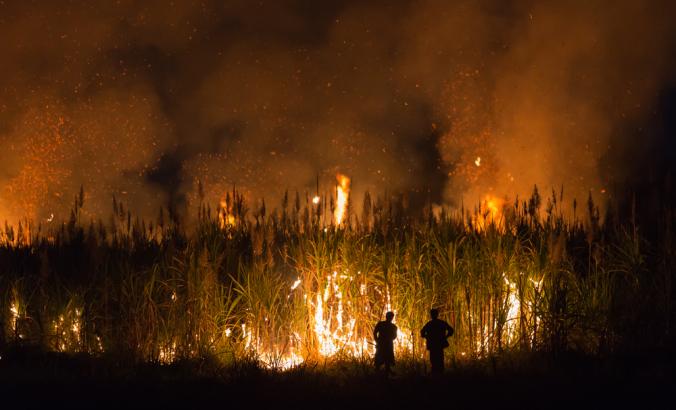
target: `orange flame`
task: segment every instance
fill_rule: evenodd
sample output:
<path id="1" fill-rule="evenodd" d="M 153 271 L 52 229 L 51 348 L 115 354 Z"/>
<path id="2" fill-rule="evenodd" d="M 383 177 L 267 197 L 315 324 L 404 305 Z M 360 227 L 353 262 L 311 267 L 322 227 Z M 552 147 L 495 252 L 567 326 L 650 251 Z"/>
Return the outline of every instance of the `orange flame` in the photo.
<path id="1" fill-rule="evenodd" d="M 486 195 L 475 215 L 473 216 L 472 221 L 475 228 L 481 231 L 487 229 L 490 224 L 494 224 L 499 229 L 504 229 L 504 220 L 503 209 L 505 204 L 505 200 L 491 195 Z"/>
<path id="2" fill-rule="evenodd" d="M 340 225 L 342 223 L 347 212 L 347 208 L 350 188 L 350 178 L 340 173 L 336 175 L 338 184 L 337 187 L 337 201 L 336 208 L 334 211 L 334 219 L 336 226 Z"/>
<path id="3" fill-rule="evenodd" d="M 234 226 L 236 223 L 236 218 L 232 213 L 229 204 L 225 200 L 221 200 L 220 205 L 218 212 L 219 226 L 223 229 L 229 226 Z"/>

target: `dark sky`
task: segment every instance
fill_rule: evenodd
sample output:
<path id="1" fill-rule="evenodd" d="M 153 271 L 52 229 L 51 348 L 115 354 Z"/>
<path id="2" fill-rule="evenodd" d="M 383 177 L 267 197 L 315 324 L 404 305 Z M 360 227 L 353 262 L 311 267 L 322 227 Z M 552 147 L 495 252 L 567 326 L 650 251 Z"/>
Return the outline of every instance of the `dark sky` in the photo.
<path id="1" fill-rule="evenodd" d="M 416 204 L 427 200 L 450 206 L 481 200 L 486 194 L 510 198 L 527 195 L 536 183 L 546 192 L 563 184 L 569 196 L 608 195 L 628 185 L 640 186 L 673 168 L 674 130 L 675 5 L 673 1 L 582 1 L 578 2 L 492 1 L 275 1 L 0 1 L 0 217 L 12 219 L 25 215 L 41 219 L 65 214 L 81 184 L 85 187 L 90 215 L 107 215 L 113 194 L 143 215 L 154 215 L 161 204 L 194 210 L 197 181 L 203 184 L 208 201 L 216 204 L 233 185 L 240 187 L 253 202 L 264 196 L 275 205 L 285 190 L 313 190 L 318 175 L 323 190 L 331 190 L 337 171 L 352 177 L 356 203 L 365 190 L 380 193 L 410 192 Z"/>

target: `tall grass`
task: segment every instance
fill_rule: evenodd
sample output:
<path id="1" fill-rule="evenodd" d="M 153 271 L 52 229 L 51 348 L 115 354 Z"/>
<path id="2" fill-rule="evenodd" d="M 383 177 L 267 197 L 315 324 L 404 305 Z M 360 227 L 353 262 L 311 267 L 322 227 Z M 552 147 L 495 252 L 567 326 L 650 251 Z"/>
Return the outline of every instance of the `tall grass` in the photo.
<path id="1" fill-rule="evenodd" d="M 214 211 L 202 203 L 192 228 L 187 229 L 161 212 L 156 221 L 144 221 L 133 217 L 120 202 L 114 200 L 111 221 L 81 221 L 82 200 L 77 201 L 70 220 L 56 227 L 37 226 L 27 238 L 25 224 L 16 231 L 7 225 L 0 235 L 0 349 L 14 344 L 32 344 L 56 351 L 106 353 L 141 361 L 168 362 L 183 358 L 214 356 L 225 362 L 252 357 L 272 367 L 305 360 L 318 362 L 349 357 L 367 358 L 372 354 L 371 329 L 387 310 L 394 310 L 400 331 L 397 347 L 399 354 L 415 360 L 424 356 L 424 342 L 417 336 L 430 308 L 437 307 L 457 331 L 451 341 L 451 357 L 461 360 L 500 354 L 505 351 L 580 351 L 597 354 L 669 343 L 673 317 L 674 260 L 670 234 L 675 220 L 665 217 L 663 245 L 647 242 L 634 222 L 611 221 L 603 224 L 591 200 L 585 217 L 565 219 L 553 193 L 546 210 L 541 210 L 538 192 L 529 201 L 505 206 L 500 221 L 488 220 L 482 211 L 409 215 L 400 199 L 365 201 L 361 216 L 351 210 L 349 220 L 338 228 L 322 219 L 322 212 L 306 200 L 304 206 L 298 194 L 290 207 L 287 194 L 279 210 L 266 211 L 265 204 L 251 212 L 237 191 Z"/>

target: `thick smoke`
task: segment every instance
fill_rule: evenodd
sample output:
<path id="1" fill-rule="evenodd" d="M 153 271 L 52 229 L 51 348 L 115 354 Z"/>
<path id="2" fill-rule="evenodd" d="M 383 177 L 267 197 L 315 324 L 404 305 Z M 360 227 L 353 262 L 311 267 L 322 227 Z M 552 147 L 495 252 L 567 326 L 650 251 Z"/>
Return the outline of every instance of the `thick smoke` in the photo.
<path id="1" fill-rule="evenodd" d="M 330 192 L 337 171 L 352 176 L 356 202 L 364 191 L 409 194 L 414 205 L 429 202 L 454 206 L 478 201 L 485 195 L 514 198 L 527 196 L 535 183 L 544 190 L 564 188 L 567 196 L 607 195 L 633 171 L 623 161 L 634 145 L 652 143 L 647 124 L 657 121 L 659 95 L 673 80 L 675 35 L 670 25 L 676 15 L 673 2 L 605 1 L 566 2 L 492 1 L 292 1 L 212 1 L 121 1 L 102 6 L 97 2 L 0 2 L 0 118 L 0 218 L 12 220 L 25 216 L 37 219 L 64 218 L 82 184 L 87 194 L 85 210 L 92 216 L 107 216 L 113 195 L 143 216 L 155 216 L 161 205 L 188 215 L 196 205 L 198 181 L 203 187 L 206 200 L 215 205 L 234 185 L 255 201 L 263 197 L 276 204 L 285 189 L 314 192 L 318 176 L 321 190 Z"/>

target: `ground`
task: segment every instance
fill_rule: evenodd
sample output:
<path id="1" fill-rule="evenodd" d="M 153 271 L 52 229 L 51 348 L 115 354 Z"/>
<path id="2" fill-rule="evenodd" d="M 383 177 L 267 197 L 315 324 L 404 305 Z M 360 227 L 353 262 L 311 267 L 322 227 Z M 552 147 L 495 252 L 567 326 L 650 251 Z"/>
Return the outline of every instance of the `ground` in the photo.
<path id="1" fill-rule="evenodd" d="M 216 406 L 220 408 L 342 408 L 346 409 L 359 408 L 387 409 L 398 408 L 603 408 L 613 407 L 664 408 L 661 402 L 672 400 L 675 377 L 673 355 L 663 352 L 647 354 L 618 356 L 602 360 L 570 355 L 553 360 L 547 355 L 531 357 L 518 363 L 503 359 L 469 363 L 456 363 L 441 377 L 429 377 L 420 365 L 400 364 L 396 374 L 389 378 L 374 372 L 366 362 L 347 362 L 329 365 L 308 365 L 283 373 L 262 369 L 250 363 L 224 367 L 208 360 L 196 360 L 167 365 L 151 364 L 129 365 L 109 357 L 95 358 L 84 355 L 68 355 L 21 350 L 5 351 L 0 362 L 0 393 L 4 403 L 15 403 L 22 408 L 139 408 L 199 408 Z"/>

